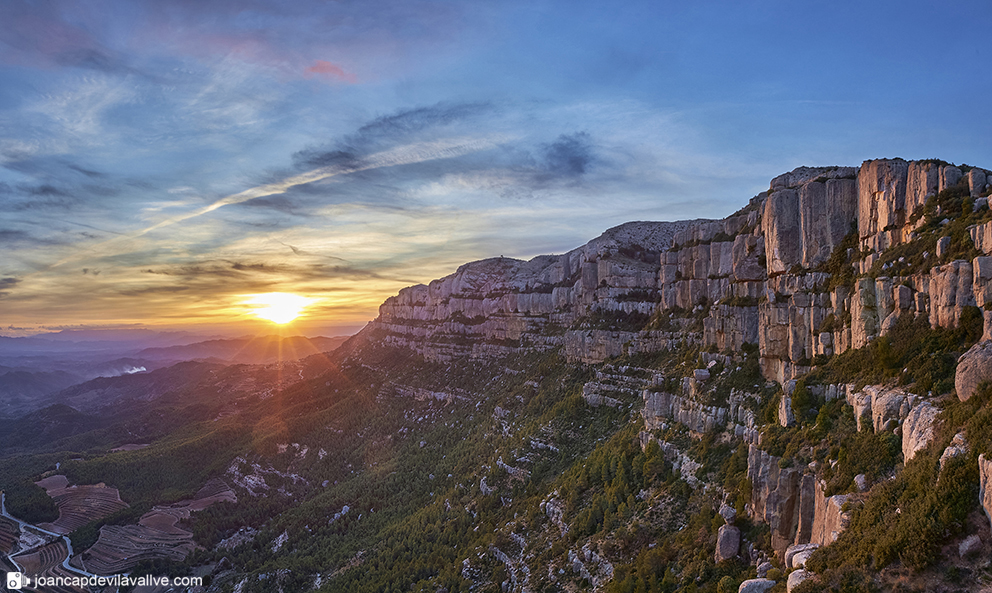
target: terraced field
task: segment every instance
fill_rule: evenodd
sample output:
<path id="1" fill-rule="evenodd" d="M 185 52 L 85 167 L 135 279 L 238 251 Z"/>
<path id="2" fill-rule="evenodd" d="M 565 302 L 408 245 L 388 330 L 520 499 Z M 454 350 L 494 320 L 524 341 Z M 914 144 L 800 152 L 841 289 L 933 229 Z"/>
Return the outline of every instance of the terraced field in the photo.
<path id="1" fill-rule="evenodd" d="M 72 560 L 73 565 L 96 574 L 108 575 L 127 572 L 142 560 L 167 559 L 182 561 L 195 547 L 191 533 L 177 526 L 178 522 L 189 518 L 192 512 L 202 510 L 214 503 L 224 501 L 237 502 L 236 495 L 222 479 L 211 479 L 192 499 L 165 506 L 157 506 L 141 517 L 138 525 L 116 526 L 105 526 L 101 528 L 98 541 L 85 552 Z"/>
<path id="2" fill-rule="evenodd" d="M 195 547 L 191 533 L 181 530 L 174 533 L 170 533 L 142 525 L 129 525 L 127 526 L 105 526 L 101 528 L 98 542 L 80 556 L 73 560 L 74 565 L 96 574 L 109 575 L 127 572 L 142 560 L 167 559 L 182 561 Z"/>
<path id="3" fill-rule="evenodd" d="M 37 482 L 55 502 L 59 510 L 59 519 L 52 523 L 39 524 L 42 528 L 64 535 L 92 521 L 106 517 L 129 506 L 121 500 L 117 489 L 107 487 L 102 483 L 94 485 L 69 486 L 65 476 L 54 475 Z"/>
<path id="4" fill-rule="evenodd" d="M 76 575 L 68 571 L 62 566 L 62 562 L 66 558 L 68 551 L 65 543 L 62 539 L 58 539 L 30 553 L 18 555 L 13 558 L 25 569 L 27 574 L 45 577 L 63 577 L 70 578 Z M 45 593 L 85 593 L 83 589 L 59 587 L 45 587 Z"/>
<path id="5" fill-rule="evenodd" d="M 16 522 L 5 517 L 0 516 L 0 554 L 9 554 L 18 540 L 20 535 L 20 530 L 19 526 Z"/>

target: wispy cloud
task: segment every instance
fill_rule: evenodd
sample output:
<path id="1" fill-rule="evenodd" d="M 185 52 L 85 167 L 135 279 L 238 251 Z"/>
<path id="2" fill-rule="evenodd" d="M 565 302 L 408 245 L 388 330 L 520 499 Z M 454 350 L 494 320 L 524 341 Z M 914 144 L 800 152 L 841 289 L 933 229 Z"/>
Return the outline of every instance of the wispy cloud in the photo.
<path id="1" fill-rule="evenodd" d="M 347 72 L 339 66 L 330 62 L 323 60 L 315 60 L 311 66 L 307 67 L 304 71 L 304 75 L 308 78 L 315 77 L 352 83 L 357 82 L 357 77 L 352 73 Z"/>

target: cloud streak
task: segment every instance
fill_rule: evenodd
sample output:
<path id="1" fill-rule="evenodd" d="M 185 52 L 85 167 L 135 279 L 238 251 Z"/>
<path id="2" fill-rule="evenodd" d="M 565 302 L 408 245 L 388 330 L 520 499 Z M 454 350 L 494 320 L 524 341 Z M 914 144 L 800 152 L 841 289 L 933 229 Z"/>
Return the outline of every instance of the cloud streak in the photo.
<path id="1" fill-rule="evenodd" d="M 106 253 L 121 242 L 135 240 L 154 231 L 203 216 L 226 206 L 243 203 L 255 199 L 284 193 L 291 188 L 329 179 L 337 176 L 383 168 L 419 163 L 440 159 L 452 158 L 491 149 L 508 140 L 506 137 L 493 136 L 488 138 L 455 138 L 407 145 L 376 153 L 349 164 L 335 164 L 315 169 L 274 182 L 261 185 L 224 197 L 196 210 L 168 218 L 124 237 L 112 239 L 91 247 L 84 252 L 68 256 L 54 263 L 52 267 L 58 267 L 83 258 Z"/>

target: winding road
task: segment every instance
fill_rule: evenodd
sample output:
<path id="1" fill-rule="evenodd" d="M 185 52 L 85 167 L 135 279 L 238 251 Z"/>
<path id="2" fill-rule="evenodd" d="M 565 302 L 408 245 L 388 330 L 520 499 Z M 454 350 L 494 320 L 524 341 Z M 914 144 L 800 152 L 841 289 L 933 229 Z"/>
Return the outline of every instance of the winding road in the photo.
<path id="1" fill-rule="evenodd" d="M 63 539 L 67 547 L 68 552 L 66 558 L 62 561 L 62 566 L 67 570 L 80 575 L 88 577 L 99 576 L 70 566 L 69 561 L 73 555 L 73 550 L 70 538 L 66 535 L 58 534 L 25 522 L 9 514 L 6 509 L 5 504 L 5 494 L 0 490 L 0 513 L 4 517 L 8 518 L 18 523 L 22 529 L 29 528 L 35 531 L 59 538 Z M 23 568 L 13 559 L 13 555 L 8 555 L 7 558 L 18 570 Z M 17 555 L 32 551 L 35 547 L 27 550 L 21 550 L 17 552 Z"/>

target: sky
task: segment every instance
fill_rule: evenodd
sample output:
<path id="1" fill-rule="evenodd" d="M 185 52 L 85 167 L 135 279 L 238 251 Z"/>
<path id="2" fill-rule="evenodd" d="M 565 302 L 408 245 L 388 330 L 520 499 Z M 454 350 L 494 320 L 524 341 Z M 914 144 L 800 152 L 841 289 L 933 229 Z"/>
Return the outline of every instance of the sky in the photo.
<path id="1" fill-rule="evenodd" d="M 281 291 L 310 299 L 297 329 L 310 335 L 351 333 L 376 316 L 379 303 L 403 287 L 448 275 L 464 262 L 500 255 L 521 258 L 567 251 L 626 221 L 725 217 L 768 186 L 770 178 L 799 166 L 854 165 L 875 157 L 932 158 L 992 168 L 991 2 L 667 2 L 344 0 L 334 2 L 249 0 L 51 1 L 0 0 L 0 335 L 13 335 L 73 328 L 125 327 L 242 329 L 249 326 L 251 296 Z"/>

